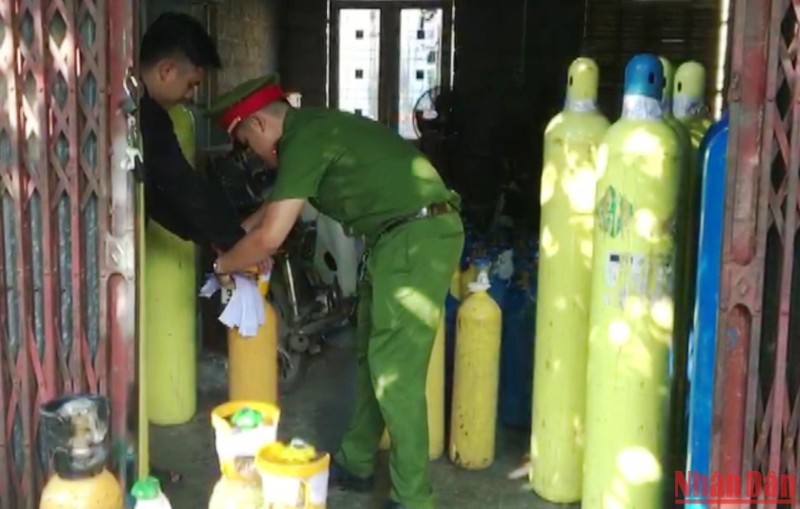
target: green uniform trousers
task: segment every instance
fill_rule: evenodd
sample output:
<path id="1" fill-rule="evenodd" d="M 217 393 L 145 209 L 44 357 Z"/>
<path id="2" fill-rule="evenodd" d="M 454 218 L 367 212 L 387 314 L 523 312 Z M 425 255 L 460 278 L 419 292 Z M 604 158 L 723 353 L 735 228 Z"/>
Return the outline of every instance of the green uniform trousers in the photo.
<path id="1" fill-rule="evenodd" d="M 357 384 L 355 413 L 335 460 L 354 475 L 365 477 L 372 474 L 380 439 L 385 425 L 391 438 L 390 467 L 392 485 L 391 498 L 412 509 L 432 509 L 434 504 L 429 472 L 429 453 L 426 390 L 426 377 L 435 336 L 452 276 L 458 265 L 464 241 L 463 227 L 458 214 L 451 213 L 417 220 L 397 228 L 381 238 L 372 249 L 368 259 L 366 276 L 359 289 L 358 325 L 356 334 Z"/>

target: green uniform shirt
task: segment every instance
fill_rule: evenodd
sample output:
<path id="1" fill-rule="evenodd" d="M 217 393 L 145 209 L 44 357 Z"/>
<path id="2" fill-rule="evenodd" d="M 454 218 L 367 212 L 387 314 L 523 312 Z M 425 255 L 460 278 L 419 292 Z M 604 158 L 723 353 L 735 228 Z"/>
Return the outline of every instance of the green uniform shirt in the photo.
<path id="1" fill-rule="evenodd" d="M 431 163 L 414 146 L 380 123 L 348 113 L 335 110 L 316 108 L 289 109 L 284 122 L 284 132 L 278 148 L 279 166 L 276 182 L 270 197 L 271 202 L 286 199 L 306 199 L 319 210 L 355 232 L 373 240 L 391 220 L 414 213 L 426 205 L 447 201 L 456 206 L 460 205 L 458 195 L 448 189 Z"/>

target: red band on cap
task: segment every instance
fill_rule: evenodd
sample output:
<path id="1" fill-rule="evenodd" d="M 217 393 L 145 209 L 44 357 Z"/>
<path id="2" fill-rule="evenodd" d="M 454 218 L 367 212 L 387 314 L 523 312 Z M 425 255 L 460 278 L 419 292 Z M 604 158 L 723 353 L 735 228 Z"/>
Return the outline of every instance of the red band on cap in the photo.
<path id="1" fill-rule="evenodd" d="M 277 85 L 271 85 L 255 91 L 230 107 L 221 115 L 219 122 L 223 129 L 229 132 L 243 119 L 272 103 L 285 98 L 285 94 L 281 87 Z"/>

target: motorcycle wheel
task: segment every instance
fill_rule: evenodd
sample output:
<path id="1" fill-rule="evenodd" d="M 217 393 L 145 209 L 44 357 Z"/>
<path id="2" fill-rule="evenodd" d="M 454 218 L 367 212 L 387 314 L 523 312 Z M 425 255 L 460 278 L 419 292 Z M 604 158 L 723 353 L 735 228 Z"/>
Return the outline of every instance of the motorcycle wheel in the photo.
<path id="1" fill-rule="evenodd" d="M 307 356 L 302 353 L 294 351 L 286 351 L 279 349 L 278 357 L 279 379 L 279 389 L 281 394 L 291 394 L 298 388 L 304 376 L 307 366 Z"/>

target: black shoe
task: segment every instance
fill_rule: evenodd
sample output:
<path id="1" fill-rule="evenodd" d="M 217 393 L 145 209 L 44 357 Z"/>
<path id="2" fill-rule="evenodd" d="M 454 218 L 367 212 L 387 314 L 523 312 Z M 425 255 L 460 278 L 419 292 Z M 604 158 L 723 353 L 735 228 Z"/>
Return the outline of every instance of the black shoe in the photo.
<path id="1" fill-rule="evenodd" d="M 397 502 L 390 500 L 384 504 L 384 505 L 383 509 L 405 509 L 407 508 L 403 505 Z"/>
<path id="2" fill-rule="evenodd" d="M 373 490 L 374 486 L 374 476 L 370 476 L 365 478 L 357 476 L 347 471 L 336 461 L 332 461 L 329 470 L 329 487 L 346 491 L 361 493 L 365 493 Z"/>

